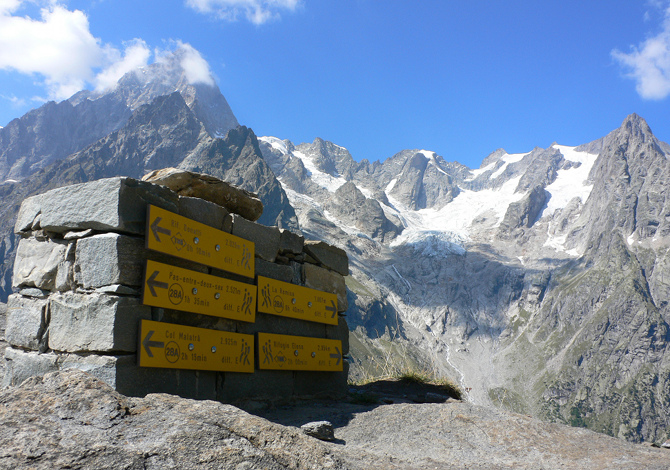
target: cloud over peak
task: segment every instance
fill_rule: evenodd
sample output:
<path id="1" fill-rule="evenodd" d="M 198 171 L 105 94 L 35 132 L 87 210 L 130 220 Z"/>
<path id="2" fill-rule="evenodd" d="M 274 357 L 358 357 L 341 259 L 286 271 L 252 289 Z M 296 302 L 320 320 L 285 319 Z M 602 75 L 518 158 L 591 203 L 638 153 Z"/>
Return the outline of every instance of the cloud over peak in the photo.
<path id="1" fill-rule="evenodd" d="M 294 11 L 300 4 L 302 0 L 185 0 L 186 5 L 203 14 L 213 14 L 218 18 L 230 21 L 236 21 L 242 16 L 255 25 L 260 25 L 273 20 L 278 20 L 280 17 L 280 11 Z"/>
<path id="2" fill-rule="evenodd" d="M 181 68 L 188 83 L 193 85 L 200 83 L 212 86 L 216 84 L 208 63 L 197 50 L 187 43 L 183 43 L 181 40 L 172 41 L 173 49 L 165 50 L 156 50 L 156 62 L 172 66 L 176 65 Z"/>
<path id="3" fill-rule="evenodd" d="M 174 54 L 189 83 L 215 84 L 209 65 L 197 50 L 187 43 L 172 40 L 166 49 L 151 50 L 144 40 L 137 38 L 123 43 L 121 50 L 103 42 L 92 35 L 87 15 L 79 10 L 70 10 L 53 0 L 37 0 L 41 8 L 37 19 L 17 14 L 23 6 L 34 4 L 36 0 L 0 0 L 0 70 L 8 70 L 35 77 L 44 88 L 48 99 L 62 100 L 87 87 L 102 91 L 113 88 L 121 77 L 128 72 L 146 66 L 154 55 L 156 61 L 165 61 L 169 55 Z M 33 98 L 33 101 L 42 101 L 44 98 Z M 3 95 L 4 100 L 15 101 Z"/>

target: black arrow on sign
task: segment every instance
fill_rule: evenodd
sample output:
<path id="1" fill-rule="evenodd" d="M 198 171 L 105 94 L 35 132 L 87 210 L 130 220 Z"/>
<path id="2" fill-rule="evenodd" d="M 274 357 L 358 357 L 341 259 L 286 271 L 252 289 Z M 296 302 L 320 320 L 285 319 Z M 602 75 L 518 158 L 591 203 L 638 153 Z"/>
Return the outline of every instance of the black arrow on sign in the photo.
<path id="1" fill-rule="evenodd" d="M 172 232 L 168 229 L 161 227 L 158 225 L 162 219 L 161 217 L 158 217 L 151 223 L 150 228 L 157 241 L 157 242 L 161 242 L 160 238 L 158 234 L 161 233 L 170 236 Z"/>
<path id="2" fill-rule="evenodd" d="M 337 312 L 337 309 L 335 304 L 331 299 L 331 302 L 332 306 L 326 306 L 324 310 L 332 312 L 332 314 L 331 318 L 334 318 Z"/>
<path id="3" fill-rule="evenodd" d="M 144 339 L 142 343 L 148 356 L 150 357 L 154 357 L 152 352 L 150 348 L 155 347 L 164 348 L 164 342 L 154 341 L 150 340 L 154 332 L 153 330 L 150 330 L 147 335 Z"/>
<path id="4" fill-rule="evenodd" d="M 335 348 L 337 352 L 336 354 L 331 353 L 330 356 L 330 358 L 335 359 L 337 359 L 336 365 L 339 365 L 342 357 L 342 355 L 339 349 L 340 348 L 335 347 Z"/>
<path id="5" fill-rule="evenodd" d="M 160 271 L 154 271 L 152 275 L 147 279 L 146 283 L 153 297 L 157 297 L 157 294 L 154 288 L 168 289 L 168 283 L 164 282 L 156 281 L 156 277 L 157 277 Z"/>

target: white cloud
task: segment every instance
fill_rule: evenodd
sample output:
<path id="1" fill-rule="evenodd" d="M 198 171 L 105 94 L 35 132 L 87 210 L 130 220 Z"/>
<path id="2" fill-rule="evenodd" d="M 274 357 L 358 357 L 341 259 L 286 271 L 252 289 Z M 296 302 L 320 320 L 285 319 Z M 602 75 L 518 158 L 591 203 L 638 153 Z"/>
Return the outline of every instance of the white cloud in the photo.
<path id="1" fill-rule="evenodd" d="M 630 53 L 625 53 L 616 49 L 612 51 L 612 57 L 627 69 L 627 75 L 636 81 L 636 90 L 643 99 L 661 100 L 670 95 L 670 8 L 667 1 L 662 3 L 656 2 L 653 6 L 659 7 L 663 6 L 664 13 L 663 29 L 659 34 L 644 41 L 638 47 L 632 46 Z"/>
<path id="2" fill-rule="evenodd" d="M 294 11 L 300 4 L 302 0 L 186 0 L 186 5 L 201 13 L 208 14 L 214 14 L 216 17 L 230 21 L 235 21 L 242 15 L 249 21 L 257 25 L 265 23 L 272 20 L 276 20 L 280 18 L 279 10 L 283 10 Z"/>
<path id="3" fill-rule="evenodd" d="M 9 69 L 28 74 L 36 73 L 42 75 L 50 96 L 57 97 L 66 97 L 83 88 L 85 82 L 93 78 L 92 67 L 101 65 L 103 55 L 98 40 L 90 34 L 88 20 L 81 10 L 69 11 L 58 5 L 41 9 L 41 20 L 11 15 L 20 6 L 18 1 L 10 1 L 11 6 L 0 7 L 0 69 Z"/>
<path id="4" fill-rule="evenodd" d="M 69 10 L 54 0 L 37 0 L 38 4 L 42 5 L 39 19 L 16 14 L 24 4 L 37 2 L 34 0 L 0 0 L 0 70 L 10 70 L 29 75 L 37 75 L 45 88 L 49 99 L 65 99 L 84 88 L 89 84 L 101 88 L 112 85 L 122 74 L 131 69 L 146 64 L 150 54 L 149 50 L 144 42 L 136 39 L 125 45 L 124 53 L 109 45 L 103 45 L 100 39 L 91 34 L 87 16 L 80 10 Z"/>
<path id="5" fill-rule="evenodd" d="M 19 98 L 14 95 L 8 96 L 4 95 L 0 95 L 0 97 L 10 102 L 13 106 L 18 108 L 22 107 L 26 105 L 26 100 L 22 98 Z"/>
<path id="6" fill-rule="evenodd" d="M 170 41 L 174 47 L 163 50 L 156 50 L 156 61 L 168 65 L 173 62 L 172 56 L 177 58 L 179 67 L 183 70 L 188 83 L 193 84 L 202 83 L 213 86 L 215 82 L 214 78 L 208 63 L 197 50 L 187 43 L 178 40 Z"/>
<path id="7" fill-rule="evenodd" d="M 113 48 L 107 48 L 106 51 L 110 65 L 95 76 L 96 90 L 101 91 L 108 89 L 113 88 L 119 79 L 126 73 L 130 71 L 146 65 L 151 55 L 151 51 L 144 41 L 140 39 L 135 39 L 128 43 L 124 44 L 125 48 L 123 55 L 117 50 Z"/>
<path id="8" fill-rule="evenodd" d="M 30 101 L 62 100 L 87 87 L 102 91 L 112 88 L 125 73 L 147 65 L 153 55 L 157 61 L 182 69 L 188 82 L 215 85 L 215 80 L 207 62 L 196 49 L 189 44 L 178 41 L 168 41 L 169 47 L 152 51 L 145 41 L 137 38 L 127 42 L 119 49 L 103 42 L 92 35 L 88 19 L 82 11 L 67 9 L 56 0 L 0 0 L 0 70 L 7 70 L 29 75 L 40 85 L 45 88 L 46 97 L 32 97 Z M 37 19 L 17 14 L 27 4 L 42 6 Z M 270 4 L 280 3 L 295 4 L 297 0 L 274 0 L 264 2 Z M 14 104 L 21 103 L 22 98 L 1 96 Z"/>

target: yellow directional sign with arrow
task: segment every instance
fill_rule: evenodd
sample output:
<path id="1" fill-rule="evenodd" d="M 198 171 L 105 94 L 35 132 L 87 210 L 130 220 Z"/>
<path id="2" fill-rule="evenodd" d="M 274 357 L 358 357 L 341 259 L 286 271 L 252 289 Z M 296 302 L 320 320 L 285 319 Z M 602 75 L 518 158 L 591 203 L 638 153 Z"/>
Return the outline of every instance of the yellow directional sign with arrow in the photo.
<path id="1" fill-rule="evenodd" d="M 257 286 L 252 285 L 165 264 L 147 259 L 142 304 L 147 305 L 190 312 L 248 322 L 255 322 Z"/>
<path id="2" fill-rule="evenodd" d="M 197 370 L 227 371 L 254 373 L 254 336 L 250 335 L 198 328 L 146 320 L 141 320 L 139 334 L 138 361 L 140 367 L 150 367 Z"/>
<path id="3" fill-rule="evenodd" d="M 258 275 L 258 312 L 289 317 L 304 320 L 334 325 L 338 325 L 337 308 L 337 295 L 264 277 Z"/>
<path id="4" fill-rule="evenodd" d="M 255 243 L 149 204 L 147 212 L 146 248 L 238 274 L 246 277 L 253 278 L 255 273 L 254 259 Z"/>
<path id="5" fill-rule="evenodd" d="M 327 371 L 343 371 L 342 341 L 338 340 L 262 333 L 258 333 L 258 355 L 259 369 L 282 370 Z"/>

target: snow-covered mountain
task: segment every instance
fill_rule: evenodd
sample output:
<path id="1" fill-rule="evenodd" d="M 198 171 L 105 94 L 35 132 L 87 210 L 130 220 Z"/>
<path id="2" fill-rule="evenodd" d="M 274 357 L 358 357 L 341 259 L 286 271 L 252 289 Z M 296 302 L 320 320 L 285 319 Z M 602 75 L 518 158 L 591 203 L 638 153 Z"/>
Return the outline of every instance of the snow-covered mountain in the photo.
<path id="1" fill-rule="evenodd" d="M 349 327 L 357 329 L 352 344 L 355 376 L 384 372 L 393 356 L 404 366 L 423 367 L 458 379 L 472 401 L 505 406 L 523 413 L 580 425 L 634 440 L 663 438 L 670 414 L 670 397 L 663 387 L 670 386 L 670 362 L 663 357 L 670 344 L 670 281 L 670 200 L 666 200 L 670 169 L 666 145 L 655 138 L 642 118 L 632 114 L 610 135 L 579 147 L 555 144 L 516 155 L 500 149 L 485 157 L 479 169 L 471 169 L 426 150 L 405 150 L 382 162 L 355 161 L 345 148 L 320 139 L 299 145 L 273 137 L 259 137 L 261 151 L 283 186 L 306 234 L 343 246 L 351 258 Z"/>
<path id="2" fill-rule="evenodd" d="M 301 208 L 301 226 L 308 231 L 312 221 L 309 217 L 315 211 L 339 230 L 351 236 L 372 238 L 382 245 L 392 248 L 419 243 L 425 239 L 443 239 L 455 252 L 464 253 L 468 246 L 487 243 L 497 243 L 511 237 L 518 238 L 524 230 L 534 226 L 535 251 L 539 255 L 562 258 L 579 256 L 581 251 L 567 241 L 565 216 L 577 216 L 594 187 L 588 176 L 599 154 L 578 148 L 553 144 L 547 149 L 538 148 L 524 154 L 509 154 L 501 149 L 490 154 L 478 169 L 471 170 L 457 163 L 448 163 L 434 152 L 425 150 L 405 150 L 382 163 L 356 162 L 343 147 L 317 139 L 313 143 L 296 146 L 289 141 L 271 137 L 259 137 L 263 154 L 281 181 L 293 205 Z M 348 193 L 361 202 L 380 209 L 381 228 L 369 223 L 370 213 L 356 208 L 357 218 L 342 216 L 343 207 L 336 202 Z M 378 229 L 375 236 L 370 233 L 371 227 Z M 538 226 L 546 228 L 544 232 L 537 230 Z"/>

